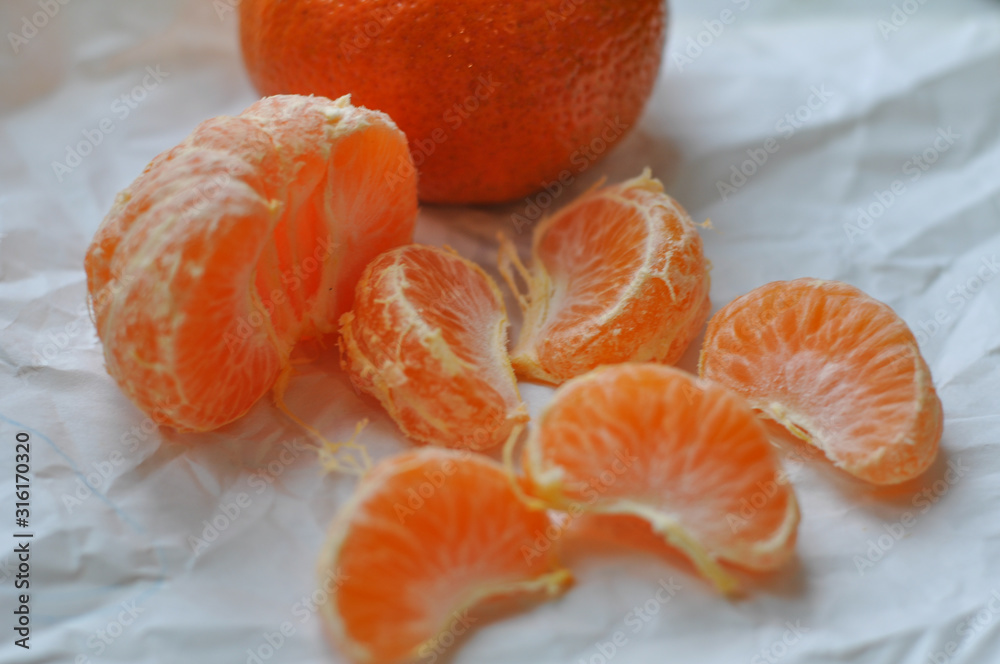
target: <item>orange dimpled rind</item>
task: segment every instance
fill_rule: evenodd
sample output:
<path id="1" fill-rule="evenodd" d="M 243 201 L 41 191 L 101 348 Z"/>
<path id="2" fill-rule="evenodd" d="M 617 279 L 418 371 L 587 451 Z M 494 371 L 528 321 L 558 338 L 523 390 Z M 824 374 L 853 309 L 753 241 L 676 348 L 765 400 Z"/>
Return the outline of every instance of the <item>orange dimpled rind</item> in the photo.
<path id="1" fill-rule="evenodd" d="M 936 458 L 943 427 L 943 412 L 928 367 L 908 326 L 891 308 L 847 283 L 812 279 L 768 283 L 728 304 L 710 320 L 700 359 L 700 375 L 742 393 L 757 410 L 787 427 L 792 433 L 822 450 L 838 468 L 874 484 L 896 484 L 922 474 Z"/>
<path id="2" fill-rule="evenodd" d="M 666 0 L 630 0 L 611 4 L 533 0 L 504 4 L 489 0 L 366 0 L 362 2 L 331 2 L 327 0 L 240 0 L 238 7 L 242 55 L 250 79 L 262 94 L 297 92 L 338 96 L 350 92 L 359 103 L 388 112 L 407 135 L 419 172 L 420 197 L 427 202 L 455 204 L 488 204 L 519 199 L 545 187 L 550 193 L 606 155 L 637 123 L 656 80 L 664 50 L 667 23 Z"/>

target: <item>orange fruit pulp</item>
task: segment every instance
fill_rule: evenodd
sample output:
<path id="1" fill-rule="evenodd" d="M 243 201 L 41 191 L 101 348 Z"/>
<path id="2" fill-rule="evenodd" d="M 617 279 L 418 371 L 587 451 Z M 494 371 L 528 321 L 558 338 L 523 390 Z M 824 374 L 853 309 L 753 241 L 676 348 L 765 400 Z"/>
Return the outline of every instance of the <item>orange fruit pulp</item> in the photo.
<path id="1" fill-rule="evenodd" d="M 763 572 L 781 567 L 793 554 L 799 516 L 797 501 L 764 430 L 750 406 L 740 396 L 719 385 L 700 380 L 676 368 L 650 363 L 626 363 L 602 367 L 562 384 L 534 426 L 522 453 L 523 476 L 518 484 L 541 505 L 568 512 L 571 517 L 594 513 L 642 520 L 663 539 L 684 553 L 722 592 L 737 592 L 740 583 L 720 562 Z M 510 463 L 514 438 L 504 450 Z M 747 501 L 754 509 L 743 509 Z"/>
<path id="2" fill-rule="evenodd" d="M 341 318 L 343 365 L 355 386 L 377 398 L 409 438 L 422 443 L 483 450 L 507 439 L 513 426 L 528 419 L 507 354 L 507 319 L 502 297 L 495 283 L 481 268 L 451 251 L 422 245 L 408 245 L 381 254 L 366 268 L 357 284 L 353 309 Z"/>
<path id="3" fill-rule="evenodd" d="M 208 119 L 176 147 L 156 157 L 130 187 L 121 192 L 94 237 L 85 261 L 92 314 L 103 346 L 107 370 L 128 397 L 154 421 L 185 431 L 210 430 L 239 418 L 289 370 L 291 351 L 298 341 L 333 333 L 339 316 L 351 305 L 354 285 L 365 265 L 378 253 L 411 240 L 417 209 L 414 177 L 387 188 L 384 175 L 409 155 L 404 135 L 385 114 L 352 106 L 346 97 L 334 101 L 318 97 L 281 96 L 262 99 L 237 116 Z"/>
<path id="4" fill-rule="evenodd" d="M 857 477 L 876 484 L 896 484 L 920 475 L 936 458 L 943 427 L 943 411 L 929 371 L 911 331 L 891 308 L 846 283 L 813 279 L 798 279 L 768 283 L 732 301 L 711 318 L 700 356 L 700 375 L 741 393 L 763 415 L 783 424 L 791 433 L 822 450 L 836 466 Z"/>
<path id="5" fill-rule="evenodd" d="M 356 662 L 393 662 L 439 655 L 467 610 L 489 601 L 520 596 L 553 596 L 563 591 L 573 579 L 567 570 L 560 568 L 551 550 L 529 557 L 522 552 L 551 525 L 545 510 L 532 509 L 518 498 L 502 466 L 484 456 L 470 452 L 426 447 L 382 460 L 365 476 L 349 503 L 343 507 L 333 523 L 319 562 L 320 579 L 332 576 L 340 581 L 321 611 L 330 636 Z"/>
<path id="6" fill-rule="evenodd" d="M 522 265 L 511 242 L 502 243 L 499 269 L 518 298 L 526 319 L 511 357 L 516 374 L 525 379 L 557 384 L 603 364 L 638 361 L 676 362 L 699 332 L 709 313 L 709 268 L 696 227 L 682 207 L 666 193 L 658 180 L 651 178 L 648 169 L 639 176 L 618 185 L 593 189 L 539 225 L 533 233 L 531 272 Z M 512 266 L 527 285 L 527 293 L 519 293 Z"/>

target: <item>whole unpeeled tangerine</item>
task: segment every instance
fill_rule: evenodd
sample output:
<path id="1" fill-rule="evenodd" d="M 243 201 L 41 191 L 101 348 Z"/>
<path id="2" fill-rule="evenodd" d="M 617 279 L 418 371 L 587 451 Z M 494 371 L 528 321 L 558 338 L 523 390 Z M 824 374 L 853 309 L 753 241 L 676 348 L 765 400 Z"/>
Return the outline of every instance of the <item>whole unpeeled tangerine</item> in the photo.
<path id="1" fill-rule="evenodd" d="M 420 199 L 430 202 L 465 203 L 497 202 L 522 197 L 558 179 L 576 176 L 609 151 L 638 120 L 658 74 L 665 40 L 667 12 L 664 0 L 530 0 L 507 4 L 484 0 L 364 0 L 243 0 L 239 7 L 243 58 L 252 81 L 262 94 L 309 93 L 334 97 L 350 93 L 356 103 L 388 113 L 407 135 L 419 177 Z"/>

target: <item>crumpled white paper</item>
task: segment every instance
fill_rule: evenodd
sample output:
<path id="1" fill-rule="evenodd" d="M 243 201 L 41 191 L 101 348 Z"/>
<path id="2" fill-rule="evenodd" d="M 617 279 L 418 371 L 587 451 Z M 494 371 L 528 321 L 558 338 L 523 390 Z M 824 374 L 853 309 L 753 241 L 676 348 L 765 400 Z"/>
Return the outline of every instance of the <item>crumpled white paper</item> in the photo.
<path id="1" fill-rule="evenodd" d="M 764 282 L 808 275 L 849 281 L 893 306 L 917 332 L 944 402 L 946 421 L 941 460 L 925 477 L 897 490 L 875 490 L 837 475 L 821 459 L 786 459 L 803 511 L 796 562 L 739 601 L 726 600 L 683 568 L 641 553 L 571 556 L 578 583 L 562 598 L 481 626 L 448 654 L 455 663 L 745 662 L 988 663 L 1000 661 L 1000 461 L 998 450 L 1000 371 L 1000 6 L 986 0 L 947 3 L 927 0 L 819 5 L 774 0 L 688 1 L 675 4 L 667 64 L 644 120 L 606 160 L 579 174 L 570 190 L 551 201 L 540 195 L 496 209 L 423 208 L 417 240 L 445 244 L 492 267 L 497 229 L 525 244 L 531 231 L 514 216 L 556 209 L 603 175 L 619 181 L 649 165 L 697 220 L 712 219 L 703 237 L 711 261 L 714 308 Z M 14 529 L 14 436 L 20 430 L 31 435 L 31 650 L 13 646 L 14 557 L 7 543 L 0 544 L 0 662 L 53 662 L 337 662 L 316 618 L 314 562 L 328 523 L 356 480 L 321 474 L 301 432 L 264 400 L 246 418 L 217 432 L 193 437 L 157 430 L 125 399 L 103 369 L 100 346 L 86 313 L 82 255 L 113 198 L 158 153 L 174 145 L 206 117 L 240 111 L 257 97 L 242 70 L 235 35 L 234 1 L 7 0 L 0 8 L 0 456 L 4 543 Z M 300 370 L 288 393 L 288 406 L 334 440 L 348 438 L 360 417 L 372 419 L 361 438 L 377 458 L 408 447 L 386 415 L 350 390 L 332 352 Z M 536 414 L 552 390 L 524 384 L 523 395 Z M 681 364 L 694 369 L 696 347 Z"/>

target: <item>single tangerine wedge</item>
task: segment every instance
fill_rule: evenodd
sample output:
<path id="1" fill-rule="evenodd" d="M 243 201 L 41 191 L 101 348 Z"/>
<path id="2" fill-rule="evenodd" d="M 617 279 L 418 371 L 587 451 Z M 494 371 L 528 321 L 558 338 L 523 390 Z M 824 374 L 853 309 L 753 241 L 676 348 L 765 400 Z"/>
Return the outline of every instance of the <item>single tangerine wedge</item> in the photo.
<path id="1" fill-rule="evenodd" d="M 627 363 L 599 368 L 562 385 L 532 431 L 522 455 L 523 476 L 518 485 L 542 504 L 568 512 L 572 518 L 587 513 L 642 518 L 656 534 L 688 556 L 698 569 L 723 592 L 736 592 L 740 586 L 734 576 L 720 565 L 720 560 L 749 570 L 768 571 L 782 566 L 793 554 L 799 516 L 797 501 L 764 430 L 752 409 L 740 396 L 719 385 L 700 380 L 676 368 L 650 363 Z M 510 462 L 514 438 L 504 451 Z"/>
<path id="2" fill-rule="evenodd" d="M 501 465 L 475 453 L 437 448 L 422 448 L 380 461 L 361 482 L 351 501 L 340 512 L 333 523 L 319 562 L 319 577 L 340 580 L 322 609 L 331 639 L 356 662 L 393 662 L 438 655 L 450 641 L 443 638 L 464 616 L 465 611 L 488 600 L 525 595 L 551 597 L 563 591 L 573 579 L 568 571 L 559 567 L 551 549 L 544 553 L 524 554 L 551 524 L 545 510 L 532 509 L 519 499 Z"/>
<path id="3" fill-rule="evenodd" d="M 896 484 L 918 476 L 927 469 L 936 457 L 943 428 L 942 406 L 913 333 L 890 307 L 852 286 L 840 282 L 806 278 L 768 283 L 731 302 L 714 315 L 709 324 L 699 363 L 701 376 L 739 391 L 763 415 L 783 424 L 791 433 L 822 450 L 836 466 L 857 477 L 876 484 Z"/>
<path id="4" fill-rule="evenodd" d="M 600 365 L 632 361 L 676 362 L 701 328 L 709 313 L 709 265 L 704 257 L 701 238 L 688 214 L 646 170 L 641 176 L 617 185 L 591 190 L 537 227 L 533 234 L 533 258 L 530 272 L 521 264 L 512 242 L 502 241 L 499 268 L 518 299 L 526 319 L 511 358 L 518 377 L 557 384 Z M 520 294 L 511 269 L 512 264 L 527 285 L 527 294 Z"/>
<path id="5" fill-rule="evenodd" d="M 500 292 L 493 280 L 479 267 L 450 250 L 420 245 L 409 245 L 381 254 L 366 268 L 356 286 L 354 309 L 341 317 L 342 363 L 356 388 L 377 397 L 406 435 L 418 442 L 457 448 L 485 449 L 505 441 L 514 425 L 527 421 L 528 413 L 519 393 L 507 352 L 507 315 Z"/>
<path id="6" fill-rule="evenodd" d="M 103 345 L 107 370 L 130 399 L 156 422 L 184 431 L 210 430 L 240 417 L 288 371 L 292 349 L 298 341 L 335 332 L 338 318 L 351 305 L 354 284 L 367 262 L 384 250 L 411 241 L 417 209 L 415 176 L 387 187 L 385 177 L 409 156 L 406 138 L 385 114 L 351 106 L 349 96 L 337 100 L 289 95 L 262 99 L 237 116 L 208 119 L 176 147 L 156 157 L 130 187 L 120 193 L 89 248 L 85 261 L 92 314 Z"/>

